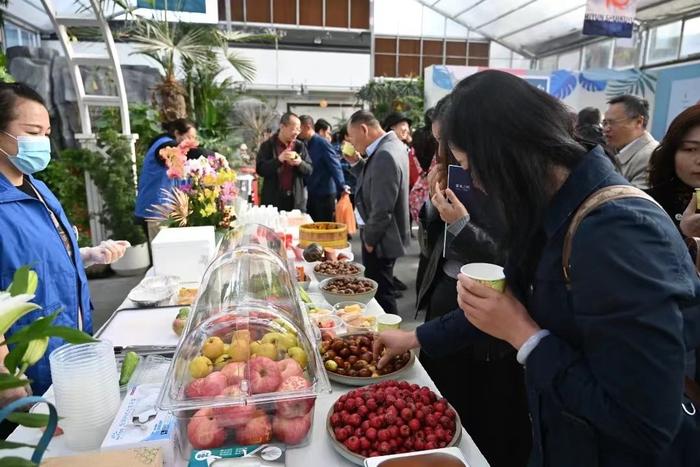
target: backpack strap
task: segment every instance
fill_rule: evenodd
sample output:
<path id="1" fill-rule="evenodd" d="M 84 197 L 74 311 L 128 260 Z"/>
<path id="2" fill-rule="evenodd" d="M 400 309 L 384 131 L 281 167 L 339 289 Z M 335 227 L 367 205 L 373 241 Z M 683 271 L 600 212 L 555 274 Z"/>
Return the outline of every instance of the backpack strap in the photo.
<path id="1" fill-rule="evenodd" d="M 565 236 L 562 254 L 562 268 L 565 281 L 568 287 L 571 281 L 570 274 L 570 260 L 572 249 L 573 238 L 579 226 L 588 214 L 602 205 L 610 201 L 626 198 L 638 198 L 645 199 L 660 207 L 660 206 L 653 198 L 643 191 L 635 187 L 628 185 L 613 185 L 599 189 L 587 198 L 577 209 L 574 214 Z"/>

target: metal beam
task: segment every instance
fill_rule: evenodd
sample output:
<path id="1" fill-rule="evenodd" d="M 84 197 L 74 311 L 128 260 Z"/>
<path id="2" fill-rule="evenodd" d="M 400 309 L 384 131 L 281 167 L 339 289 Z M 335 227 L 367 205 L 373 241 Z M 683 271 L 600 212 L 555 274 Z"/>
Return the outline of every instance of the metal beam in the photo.
<path id="1" fill-rule="evenodd" d="M 521 46 L 518 46 L 499 39 L 490 34 L 476 28 L 472 25 L 465 21 L 457 18 L 442 10 L 430 4 L 428 0 L 417 0 L 426 7 L 438 13 L 447 19 L 448 18 L 477 33 L 483 36 L 487 39 L 513 51 L 518 52 L 519 54 L 531 59 L 536 55 Z M 479 0 L 484 1 L 486 0 Z"/>
<path id="2" fill-rule="evenodd" d="M 585 2 L 576 6 L 543 19 L 536 22 L 499 36 L 498 39 L 502 39 L 516 34 L 548 22 L 570 13 L 582 7 L 586 6 Z"/>
<path id="3" fill-rule="evenodd" d="M 513 8 L 482 24 L 475 27 L 476 30 L 480 30 L 480 29 L 497 21 L 514 13 L 519 10 L 528 6 L 538 1 L 539 0 L 530 0 L 525 3 Z"/>

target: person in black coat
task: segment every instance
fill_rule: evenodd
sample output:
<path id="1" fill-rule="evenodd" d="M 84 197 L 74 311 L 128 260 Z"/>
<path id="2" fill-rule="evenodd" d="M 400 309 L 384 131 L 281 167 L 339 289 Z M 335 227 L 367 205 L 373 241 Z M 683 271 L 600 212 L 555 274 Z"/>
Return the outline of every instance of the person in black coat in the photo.
<path id="1" fill-rule="evenodd" d="M 515 352 L 506 342 L 485 336 L 471 342 L 461 349 L 437 357 L 421 350 L 419 359 L 444 397 L 456 408 L 463 424 L 492 467 L 524 466 L 530 453 L 531 439 L 522 368 L 515 362 Z M 503 228 L 498 218 L 492 215 L 496 210 L 486 195 L 478 189 L 472 189 L 470 205 L 466 208 L 450 190 L 443 190 L 446 186 L 446 165 L 460 165 L 444 144 L 438 144 L 439 162 L 433 169 L 429 177 L 432 197 L 422 206 L 420 220 L 422 229 L 426 234 L 426 254 L 416 307 L 426 309 L 426 322 L 436 321 L 458 307 L 456 287 L 459 269 L 464 263 L 485 262 L 503 265 L 507 256 L 499 243 Z M 449 105 L 449 98 L 437 104 L 432 127 L 438 142 Z M 464 377 L 455 378 L 456 367 Z"/>
<path id="2" fill-rule="evenodd" d="M 264 179 L 261 192 L 261 204 L 275 206 L 280 210 L 289 211 L 296 209 L 306 212 L 306 198 L 304 177 L 312 174 L 312 164 L 307 149 L 303 142 L 297 140 L 300 130 L 300 121 L 298 116 L 293 113 L 286 113 L 281 117 L 279 131 L 272 135 L 268 140 L 261 144 L 256 160 L 256 173 Z"/>

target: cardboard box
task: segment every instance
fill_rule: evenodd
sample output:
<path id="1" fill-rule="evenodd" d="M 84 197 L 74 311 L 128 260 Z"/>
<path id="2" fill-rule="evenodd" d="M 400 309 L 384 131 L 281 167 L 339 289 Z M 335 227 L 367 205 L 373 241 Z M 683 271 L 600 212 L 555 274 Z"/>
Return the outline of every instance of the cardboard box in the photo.
<path id="1" fill-rule="evenodd" d="M 213 226 L 168 228 L 160 230 L 152 243 L 153 264 L 156 275 L 170 275 L 177 276 L 184 282 L 200 282 L 205 271 L 216 251 L 215 230 Z"/>
<path id="2" fill-rule="evenodd" d="M 72 456 L 48 458 L 41 462 L 41 467 L 123 467 L 127 466 L 132 467 L 163 467 L 163 456 L 161 450 L 157 448 L 137 448 L 127 450 L 89 453 Z"/>

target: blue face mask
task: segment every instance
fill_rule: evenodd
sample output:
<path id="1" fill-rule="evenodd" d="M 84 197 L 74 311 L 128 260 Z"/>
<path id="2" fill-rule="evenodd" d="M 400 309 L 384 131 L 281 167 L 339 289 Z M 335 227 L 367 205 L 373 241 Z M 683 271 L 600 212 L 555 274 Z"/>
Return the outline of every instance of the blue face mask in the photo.
<path id="1" fill-rule="evenodd" d="M 8 156 L 10 162 L 19 170 L 24 174 L 30 175 L 43 170 L 48 166 L 51 156 L 51 150 L 49 137 L 43 136 L 20 136 L 16 137 L 8 133 L 3 132 L 17 141 L 18 150 L 16 155 L 10 155 L 0 147 L 0 150 Z"/>

